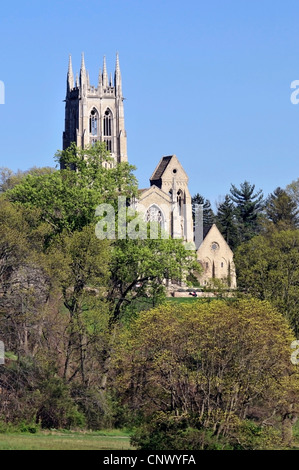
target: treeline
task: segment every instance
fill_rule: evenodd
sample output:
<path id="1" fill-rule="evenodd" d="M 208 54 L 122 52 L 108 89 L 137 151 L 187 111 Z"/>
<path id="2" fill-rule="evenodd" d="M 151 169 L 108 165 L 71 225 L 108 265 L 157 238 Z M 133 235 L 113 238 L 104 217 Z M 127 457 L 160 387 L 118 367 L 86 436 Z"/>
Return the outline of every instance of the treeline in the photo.
<path id="1" fill-rule="evenodd" d="M 198 194 L 192 199 L 193 204 L 203 204 L 204 224 L 209 225 L 215 223 L 234 252 L 238 287 L 241 291 L 251 295 L 261 300 L 268 300 L 285 316 L 297 336 L 299 335 L 299 235 L 299 179 L 291 183 L 284 189 L 278 187 L 265 198 L 261 190 L 256 191 L 255 186 L 246 181 L 239 186 L 231 185 L 230 193 L 225 196 L 223 202 L 218 205 L 215 215 L 212 209 L 210 201 Z"/>
<path id="2" fill-rule="evenodd" d="M 179 282 L 195 269 L 200 269 L 191 251 L 186 249 L 180 240 L 165 239 L 160 234 L 157 239 L 127 237 L 98 239 L 94 232 L 99 219 L 95 209 L 101 204 L 111 204 L 118 220 L 119 212 L 118 196 L 130 199 L 139 193 L 132 166 L 124 163 L 107 170 L 104 163 L 112 161 L 103 145 L 98 143 L 85 151 L 74 146 L 56 155 L 57 161 L 64 164 L 65 169 L 38 168 L 15 173 L 3 168 L 0 178 L 0 338 L 5 344 L 6 362 L 0 369 L 0 430 L 48 428 L 78 428 L 129 427 L 136 429 L 132 440 L 137 447 L 147 449 L 253 449 L 292 445 L 292 429 L 299 413 L 297 368 L 290 361 L 290 344 L 296 337 L 298 318 L 297 308 L 299 269 L 297 218 L 296 205 L 291 209 L 293 226 L 286 224 L 286 216 L 277 219 L 278 207 L 287 207 L 295 201 L 296 183 L 291 189 L 275 191 L 265 202 L 261 193 L 248 183 L 233 188 L 214 216 L 208 202 L 198 195 L 192 202 L 204 203 L 205 224 L 219 223 L 227 205 L 230 216 L 222 219 L 222 232 L 236 252 L 236 261 L 241 291 L 235 298 L 208 302 L 198 300 L 188 306 L 165 302 L 165 281 L 172 280 Z"/>
<path id="3" fill-rule="evenodd" d="M 164 279 L 181 279 L 184 271 L 192 268 L 194 261 L 189 251 L 185 250 L 180 240 L 98 239 L 95 235 L 95 227 L 99 219 L 95 214 L 97 206 L 103 203 L 110 203 L 118 214 L 118 195 L 129 199 L 138 193 L 132 166 L 124 163 L 108 170 L 103 163 L 111 160 L 103 146 L 99 144 L 83 152 L 74 146 L 57 154 L 57 160 L 64 163 L 66 170 L 36 169 L 14 175 L 5 169 L 2 173 L 2 194 L 0 202 L 0 338 L 5 344 L 7 365 L 0 368 L 0 410 L 2 419 L 7 423 L 15 423 L 23 420 L 41 423 L 43 427 L 65 427 L 84 423 L 88 428 L 96 429 L 113 422 L 106 388 L 110 370 L 111 350 L 117 329 L 120 324 L 125 324 L 142 308 L 147 309 L 154 306 L 165 294 Z"/>
<path id="4" fill-rule="evenodd" d="M 234 250 L 243 243 L 248 241 L 257 235 L 276 231 L 297 229 L 299 225 L 299 179 L 290 184 L 284 189 L 278 187 L 268 196 L 264 197 L 262 190 L 255 191 L 255 185 L 246 181 L 239 186 L 231 185 L 230 193 L 225 195 L 222 202 L 218 203 L 216 213 L 212 209 L 210 201 L 198 193 L 192 198 L 192 204 L 203 204 L 203 217 L 204 225 L 208 226 L 215 223 L 221 232 L 229 246 Z"/>

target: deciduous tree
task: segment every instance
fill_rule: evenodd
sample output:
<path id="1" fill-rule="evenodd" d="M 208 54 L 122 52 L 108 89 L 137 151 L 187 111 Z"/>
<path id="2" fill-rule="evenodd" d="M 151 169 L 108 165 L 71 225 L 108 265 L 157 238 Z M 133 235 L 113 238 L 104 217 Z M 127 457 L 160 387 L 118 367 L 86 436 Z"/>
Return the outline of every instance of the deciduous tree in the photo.
<path id="1" fill-rule="evenodd" d="M 246 419 L 254 419 L 256 423 L 273 426 L 279 425 L 274 416 L 278 414 L 282 423 L 285 413 L 291 405 L 294 415 L 298 415 L 299 396 L 292 392 L 299 389 L 298 372 L 290 360 L 290 345 L 294 337 L 286 321 L 269 303 L 256 300 L 241 300 L 236 302 L 215 301 L 208 303 L 196 302 L 191 305 L 177 304 L 163 305 L 140 316 L 128 330 L 124 331 L 119 339 L 114 366 L 116 375 L 113 379 L 118 388 L 123 404 L 129 406 L 131 410 L 142 414 L 145 420 L 152 417 L 156 411 L 183 418 L 201 431 L 212 431 L 215 440 L 225 437 L 233 444 L 245 448 L 252 445 L 240 431 Z"/>
<path id="2" fill-rule="evenodd" d="M 299 332 L 299 317 L 298 313 L 299 301 L 299 230 L 288 231 L 274 232 L 264 236 L 260 235 L 241 245 L 235 253 L 235 260 L 239 287 L 256 297 L 263 300 L 265 299 L 271 301 L 288 320 L 293 327 L 296 334 Z"/>

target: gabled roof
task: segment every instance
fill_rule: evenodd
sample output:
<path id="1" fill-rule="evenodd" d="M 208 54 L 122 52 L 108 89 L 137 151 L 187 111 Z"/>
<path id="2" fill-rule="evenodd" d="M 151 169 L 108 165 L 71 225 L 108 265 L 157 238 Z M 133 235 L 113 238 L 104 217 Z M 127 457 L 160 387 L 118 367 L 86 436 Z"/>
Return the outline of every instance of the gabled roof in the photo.
<path id="1" fill-rule="evenodd" d="M 204 246 L 208 243 L 209 239 L 208 235 L 209 235 L 211 231 L 211 238 L 212 236 L 213 238 L 213 234 L 217 233 L 218 238 L 220 236 L 223 241 L 223 246 L 226 246 L 229 251 L 230 251 L 232 256 L 233 256 L 233 252 L 232 250 L 221 233 L 216 224 L 211 225 L 204 225 L 203 230 L 203 241 L 199 247 L 197 248 L 197 252 L 199 252 L 202 248 Z M 211 239 L 210 241 L 212 241 L 212 238 Z"/>
<path id="2" fill-rule="evenodd" d="M 212 225 L 204 225 L 203 228 L 203 241 L 207 235 L 212 227 Z"/>
<path id="3" fill-rule="evenodd" d="M 169 163 L 173 156 L 164 156 L 160 161 L 153 174 L 151 178 L 150 179 L 151 184 L 156 184 L 157 182 L 157 186 L 160 186 L 160 183 L 162 176 L 166 169 Z"/>
<path id="4" fill-rule="evenodd" d="M 171 199 L 170 195 L 161 190 L 158 186 L 154 185 L 149 186 L 151 187 L 139 191 L 139 195 L 138 200 L 141 204 L 145 203 L 146 199 L 154 193 L 155 193 L 157 200 L 156 202 L 159 203 L 159 200 L 163 200 L 167 203 L 171 203 Z"/>

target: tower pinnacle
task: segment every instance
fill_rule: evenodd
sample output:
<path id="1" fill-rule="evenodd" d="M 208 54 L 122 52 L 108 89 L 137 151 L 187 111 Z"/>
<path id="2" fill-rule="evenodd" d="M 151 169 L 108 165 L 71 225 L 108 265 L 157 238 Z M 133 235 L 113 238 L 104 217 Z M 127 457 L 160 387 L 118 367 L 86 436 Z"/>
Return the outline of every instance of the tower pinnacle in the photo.
<path id="1" fill-rule="evenodd" d="M 106 63 L 106 58 L 104 55 L 103 64 L 103 87 L 106 88 L 108 87 L 108 79 Z"/>
<path id="2" fill-rule="evenodd" d="M 67 90 L 68 92 L 72 90 L 74 86 L 74 78 L 72 64 L 72 59 L 70 54 L 69 57 L 68 71 L 67 76 Z"/>
<path id="3" fill-rule="evenodd" d="M 122 97 L 122 84 L 120 68 L 119 63 L 119 55 L 117 51 L 116 58 L 115 77 L 115 82 L 116 96 Z"/>
<path id="4" fill-rule="evenodd" d="M 86 78 L 86 70 L 85 65 L 84 52 L 82 52 L 81 62 L 80 77 L 80 85 L 82 86 L 84 82 L 85 84 Z"/>

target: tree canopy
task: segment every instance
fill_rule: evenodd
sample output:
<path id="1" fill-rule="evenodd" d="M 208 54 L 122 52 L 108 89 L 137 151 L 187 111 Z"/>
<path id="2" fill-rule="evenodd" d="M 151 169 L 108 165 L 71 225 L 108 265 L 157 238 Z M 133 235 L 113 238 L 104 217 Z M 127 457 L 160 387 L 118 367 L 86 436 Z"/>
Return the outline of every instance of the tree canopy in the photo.
<path id="1" fill-rule="evenodd" d="M 240 431 L 246 419 L 254 419 L 256 423 L 274 425 L 276 412 L 282 420 L 289 405 L 298 410 L 298 396 L 290 392 L 291 387 L 299 391 L 298 375 L 290 360 L 290 345 L 294 337 L 285 319 L 267 302 L 247 299 L 231 303 L 220 301 L 209 303 L 196 302 L 191 305 L 163 305 L 140 316 L 129 329 L 122 332 L 115 357 L 116 383 L 124 404 L 133 412 L 142 414 L 145 420 L 162 413 L 165 421 L 171 415 L 183 418 L 198 430 L 200 437 L 195 448 L 203 448 L 205 439 L 202 434 L 212 431 L 215 440 L 225 437 L 231 445 L 241 448 L 250 448 L 250 444 Z"/>
<path id="2" fill-rule="evenodd" d="M 284 190 L 279 187 L 271 194 L 270 194 L 266 201 L 265 206 L 265 211 L 267 219 L 270 221 L 272 230 L 283 230 L 294 229 L 298 227 L 298 217 L 299 211 L 296 204 L 292 199 L 290 195 Z"/>
<path id="3" fill-rule="evenodd" d="M 239 247 L 235 254 L 235 260 L 239 287 L 257 298 L 271 301 L 289 321 L 297 335 L 299 331 L 299 317 L 298 313 L 299 297 L 299 230 L 290 230 L 288 231 L 276 231 L 265 236 L 261 235 L 256 237 Z"/>

